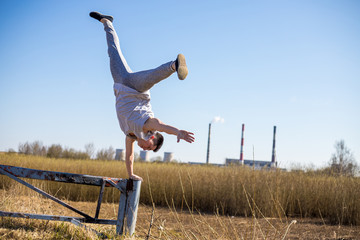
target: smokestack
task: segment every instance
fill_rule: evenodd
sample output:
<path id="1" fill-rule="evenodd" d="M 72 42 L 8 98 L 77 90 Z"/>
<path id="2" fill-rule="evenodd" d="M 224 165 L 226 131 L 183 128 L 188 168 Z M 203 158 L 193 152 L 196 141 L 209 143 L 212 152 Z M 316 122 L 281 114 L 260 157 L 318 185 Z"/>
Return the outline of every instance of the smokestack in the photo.
<path id="1" fill-rule="evenodd" d="M 271 162 L 273 166 L 276 166 L 276 154 L 275 150 L 276 136 L 276 126 L 274 126 L 273 136 L 273 140 L 272 155 Z"/>
<path id="2" fill-rule="evenodd" d="M 211 127 L 211 123 L 209 123 L 208 139 L 207 152 L 206 164 L 209 164 L 209 157 L 210 145 L 210 141 Z"/>
<path id="3" fill-rule="evenodd" d="M 243 153 L 244 137 L 244 124 L 242 124 L 242 128 L 241 141 L 240 157 L 240 164 L 242 165 L 244 164 Z"/>

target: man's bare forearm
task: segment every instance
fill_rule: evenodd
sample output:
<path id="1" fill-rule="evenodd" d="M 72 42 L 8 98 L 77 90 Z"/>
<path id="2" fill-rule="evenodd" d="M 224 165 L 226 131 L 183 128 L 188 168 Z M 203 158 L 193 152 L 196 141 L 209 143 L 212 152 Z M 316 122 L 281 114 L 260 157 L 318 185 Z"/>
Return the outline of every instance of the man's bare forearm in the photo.
<path id="1" fill-rule="evenodd" d="M 131 138 L 126 137 L 126 150 L 125 159 L 126 167 L 129 178 L 133 175 L 133 167 L 134 155 L 133 144 L 134 140 L 130 139 Z"/>
<path id="2" fill-rule="evenodd" d="M 158 119 L 156 118 L 151 118 L 147 120 L 144 126 L 144 129 L 147 130 L 154 131 L 152 130 L 158 131 L 177 136 L 177 140 L 179 143 L 180 139 L 182 139 L 190 143 L 194 142 L 195 138 L 193 136 L 194 134 L 190 132 L 183 130 L 179 130 L 178 128 L 165 124 Z"/>
<path id="3" fill-rule="evenodd" d="M 177 142 L 179 142 L 181 138 L 182 139 L 190 143 L 191 143 L 196 139 L 193 137 L 193 133 L 184 130 L 180 130 L 175 127 L 161 123 L 159 128 L 160 130 L 160 131 L 177 136 Z"/>
<path id="4" fill-rule="evenodd" d="M 133 155 L 128 156 L 126 153 L 125 164 L 126 162 L 126 167 L 129 178 L 133 175 Z"/>
<path id="5" fill-rule="evenodd" d="M 129 179 L 143 181 L 143 179 L 139 176 L 135 175 L 133 172 L 134 154 L 134 144 L 133 144 L 135 140 L 132 139 L 128 137 L 126 137 L 126 153 L 125 157 L 126 167 L 129 178 Z"/>
<path id="6" fill-rule="evenodd" d="M 177 136 L 179 132 L 179 131 L 180 130 L 175 127 L 168 125 L 162 123 L 160 131 L 162 132 L 166 132 L 165 133 Z"/>

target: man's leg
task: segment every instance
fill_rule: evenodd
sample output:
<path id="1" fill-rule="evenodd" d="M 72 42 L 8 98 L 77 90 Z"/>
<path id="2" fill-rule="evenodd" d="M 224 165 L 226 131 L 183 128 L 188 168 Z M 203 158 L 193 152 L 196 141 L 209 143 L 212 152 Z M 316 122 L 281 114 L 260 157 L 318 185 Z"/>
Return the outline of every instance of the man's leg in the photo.
<path id="1" fill-rule="evenodd" d="M 118 37 L 114 28 L 112 24 L 113 19 L 112 16 L 103 15 L 99 13 L 95 12 L 91 12 L 90 16 L 100 21 L 104 24 L 104 29 L 106 33 L 107 42 L 108 48 L 108 52 L 110 59 L 110 66 L 112 75 L 115 82 L 121 83 L 138 91 L 141 92 L 148 90 L 154 85 L 164 79 L 168 77 L 177 70 L 179 79 L 184 80 L 187 74 L 187 69 L 184 56 L 179 54 L 177 59 L 164 64 L 154 69 L 143 71 L 133 73 L 127 63 L 121 51 Z"/>
<path id="2" fill-rule="evenodd" d="M 103 23 L 105 32 L 106 32 L 106 36 L 108 48 L 108 53 L 110 60 L 110 68 L 111 72 L 114 82 L 119 83 L 123 83 L 121 84 L 127 85 L 128 79 L 130 75 L 132 72 L 125 59 L 121 51 L 118 37 L 115 31 L 111 22 L 111 21 L 108 20 L 104 18 L 100 20 Z"/>
<path id="3" fill-rule="evenodd" d="M 125 59 L 121 51 L 118 37 L 114 28 L 110 20 L 105 19 L 100 20 L 104 25 L 104 29 L 106 33 L 107 42 L 108 46 L 108 52 L 110 59 L 110 67 L 113 78 L 116 83 L 121 83 L 138 91 L 143 92 L 150 89 L 154 85 L 160 81 L 165 79 L 175 72 L 172 66 L 174 62 L 171 61 L 160 66 L 154 69 L 137 72 L 132 72 Z"/>
<path id="4" fill-rule="evenodd" d="M 143 71 L 132 73 L 130 75 L 129 84 L 133 86 L 137 91 L 142 92 L 150 89 L 152 86 L 168 77 L 176 71 L 177 71 L 179 80 L 183 80 L 187 77 L 188 72 L 185 60 L 185 57 L 180 53 L 175 61 L 171 61 L 160 66 L 154 69 Z"/>
<path id="5" fill-rule="evenodd" d="M 176 71 L 170 66 L 174 63 L 172 61 L 167 63 L 166 63 L 154 69 L 148 70 L 132 73 L 130 75 L 129 84 L 133 86 L 133 88 L 140 92 L 143 92 L 148 90 L 152 87 L 157 83 L 167 78 Z"/>

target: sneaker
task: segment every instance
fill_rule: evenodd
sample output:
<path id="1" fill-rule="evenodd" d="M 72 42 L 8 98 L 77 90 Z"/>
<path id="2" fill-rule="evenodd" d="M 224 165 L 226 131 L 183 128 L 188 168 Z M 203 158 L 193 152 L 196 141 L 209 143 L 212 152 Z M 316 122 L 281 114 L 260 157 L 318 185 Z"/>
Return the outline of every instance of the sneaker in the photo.
<path id="1" fill-rule="evenodd" d="M 188 70 L 186 64 L 185 58 L 183 54 L 178 54 L 177 58 L 175 62 L 175 65 L 178 77 L 180 80 L 184 80 L 186 77 L 188 73 Z"/>
<path id="2" fill-rule="evenodd" d="M 90 14 L 90 18 L 91 17 L 99 21 L 103 18 L 105 18 L 111 21 L 112 23 L 113 21 L 113 17 L 109 15 L 103 15 L 98 12 L 90 12 L 89 16 Z"/>

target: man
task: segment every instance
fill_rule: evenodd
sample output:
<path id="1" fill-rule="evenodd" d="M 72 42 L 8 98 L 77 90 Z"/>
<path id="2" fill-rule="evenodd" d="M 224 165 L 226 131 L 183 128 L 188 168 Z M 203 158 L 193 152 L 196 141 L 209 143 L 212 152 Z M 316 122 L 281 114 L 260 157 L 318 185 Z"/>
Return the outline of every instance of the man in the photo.
<path id="1" fill-rule="evenodd" d="M 159 150 L 163 143 L 163 136 L 158 132 L 163 132 L 177 136 L 177 143 L 182 139 L 190 143 L 194 141 L 193 133 L 184 130 L 180 130 L 175 127 L 165 124 L 158 119 L 154 117 L 150 103 L 150 88 L 159 82 L 167 78 L 176 71 L 179 79 L 184 80 L 188 73 L 185 58 L 182 54 L 178 55 L 176 60 L 164 64 L 154 69 L 137 72 L 132 72 L 125 59 L 121 51 L 118 37 L 112 24 L 113 16 L 103 15 L 97 12 L 91 12 L 90 16 L 103 23 L 107 41 L 111 72 L 114 82 L 114 93 L 116 97 L 116 105 L 117 115 L 120 126 L 126 137 L 126 154 L 125 158 L 127 171 L 130 179 L 142 181 L 142 178 L 133 173 L 134 147 L 134 142 L 137 141 L 138 146 L 145 150 L 152 150 L 155 152 Z"/>

